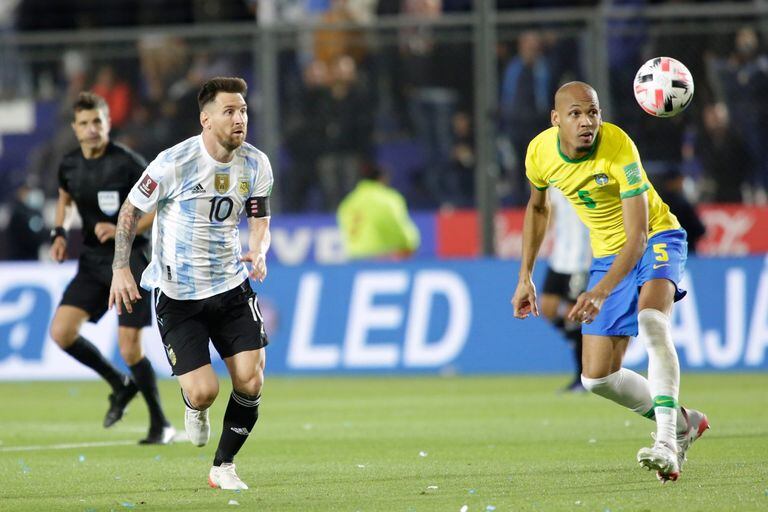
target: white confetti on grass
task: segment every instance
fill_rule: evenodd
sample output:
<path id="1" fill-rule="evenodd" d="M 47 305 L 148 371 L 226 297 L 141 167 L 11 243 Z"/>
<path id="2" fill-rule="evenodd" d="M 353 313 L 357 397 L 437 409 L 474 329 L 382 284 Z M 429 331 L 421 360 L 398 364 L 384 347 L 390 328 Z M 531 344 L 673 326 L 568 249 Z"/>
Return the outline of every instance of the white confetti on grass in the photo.
<path id="1" fill-rule="evenodd" d="M 468 510 L 468 506 L 466 505 L 464 505 L 461 507 L 459 512 L 467 512 Z"/>
<path id="2" fill-rule="evenodd" d="M 420 451 L 419 454 L 420 457 L 426 457 L 428 456 L 428 452 L 424 451 Z"/>
<path id="3" fill-rule="evenodd" d="M 232 505 L 236 506 L 239 505 L 239 502 L 233 499 L 231 499 L 228 501 L 228 505 Z"/>

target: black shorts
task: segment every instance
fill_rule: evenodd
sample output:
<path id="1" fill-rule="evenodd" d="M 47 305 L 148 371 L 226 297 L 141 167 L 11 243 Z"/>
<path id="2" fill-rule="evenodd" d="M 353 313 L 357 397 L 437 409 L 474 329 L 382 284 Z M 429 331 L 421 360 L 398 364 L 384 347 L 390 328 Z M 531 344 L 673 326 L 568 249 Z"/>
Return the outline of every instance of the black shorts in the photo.
<path id="1" fill-rule="evenodd" d="M 251 288 L 249 281 L 245 280 L 241 285 L 228 291 L 201 300 L 175 300 L 156 290 L 156 313 L 158 325 L 168 360 L 175 376 L 181 375 L 211 363 L 208 343 L 210 339 L 222 359 L 244 351 L 255 350 L 265 347 L 268 343 L 261 314 L 255 292 Z"/>
<path id="2" fill-rule="evenodd" d="M 589 275 L 588 271 L 569 274 L 559 273 L 554 271 L 550 268 L 547 272 L 544 283 L 543 290 L 543 294 L 548 294 L 555 295 L 563 299 L 571 302 L 575 302 L 580 294 L 585 291 L 588 281 Z"/>
<path id="3" fill-rule="evenodd" d="M 65 290 L 60 305 L 66 305 L 75 307 L 85 310 L 89 316 L 88 322 L 96 323 L 104 315 L 108 308 L 109 293 L 112 279 L 112 253 L 103 254 L 84 252 L 79 259 L 77 274 Z M 118 318 L 118 326 L 140 328 L 151 325 L 151 294 L 139 286 L 139 291 L 142 298 L 132 305 L 133 309 L 132 313 L 123 312 Z M 138 249 L 131 252 L 129 263 L 133 277 L 139 284 L 142 273 L 148 264 L 148 257 L 145 249 Z"/>

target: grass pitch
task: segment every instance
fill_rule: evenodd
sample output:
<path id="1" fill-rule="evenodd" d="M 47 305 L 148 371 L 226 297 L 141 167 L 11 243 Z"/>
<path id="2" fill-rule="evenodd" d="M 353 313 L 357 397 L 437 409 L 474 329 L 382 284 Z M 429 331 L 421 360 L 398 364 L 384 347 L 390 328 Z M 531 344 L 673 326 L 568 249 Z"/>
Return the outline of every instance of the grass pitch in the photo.
<path id="1" fill-rule="evenodd" d="M 140 399 L 131 404 L 128 415 L 109 431 L 100 427 L 106 404 L 107 387 L 101 382 L 0 383 L 0 510 L 61 511 L 193 510 L 328 511 L 616 511 L 768 511 L 768 375 L 683 375 L 682 402 L 706 411 L 714 428 L 693 446 L 680 481 L 662 486 L 635 462 L 636 449 L 651 442 L 652 423 L 593 395 L 556 394 L 566 377 L 514 377 L 268 378 L 258 425 L 236 461 L 240 477 L 252 487 L 246 492 L 211 490 L 206 482 L 229 389 L 226 382 L 212 412 L 213 441 L 202 449 L 185 442 L 163 447 L 138 447 L 132 443 L 146 432 L 146 410 Z M 183 407 L 174 381 L 162 382 L 164 403 L 176 427 L 183 432 Z"/>

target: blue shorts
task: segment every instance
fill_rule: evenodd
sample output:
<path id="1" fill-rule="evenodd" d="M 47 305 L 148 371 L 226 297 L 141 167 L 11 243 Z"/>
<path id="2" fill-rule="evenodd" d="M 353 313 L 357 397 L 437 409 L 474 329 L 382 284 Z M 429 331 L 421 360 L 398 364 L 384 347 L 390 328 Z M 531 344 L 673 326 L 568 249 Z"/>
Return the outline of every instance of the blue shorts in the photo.
<path id="1" fill-rule="evenodd" d="M 646 251 L 638 263 L 608 296 L 596 318 L 589 324 L 582 324 L 582 334 L 609 336 L 636 336 L 638 332 L 637 311 L 640 287 L 646 282 L 655 279 L 669 279 L 676 287 L 674 302 L 681 300 L 688 293 L 679 287 L 687 258 L 687 235 L 683 229 L 660 232 L 649 239 Z M 603 277 L 608 271 L 616 256 L 612 255 L 593 259 L 587 289 L 591 290 Z"/>

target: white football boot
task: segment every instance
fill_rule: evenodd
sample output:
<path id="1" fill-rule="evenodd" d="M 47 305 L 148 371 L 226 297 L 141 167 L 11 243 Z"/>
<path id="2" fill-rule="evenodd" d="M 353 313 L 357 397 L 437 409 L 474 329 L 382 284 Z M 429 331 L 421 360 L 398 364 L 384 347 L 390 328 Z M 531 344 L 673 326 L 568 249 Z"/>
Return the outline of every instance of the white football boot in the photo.
<path id="1" fill-rule="evenodd" d="M 671 445 L 664 441 L 656 440 L 653 446 L 641 448 L 637 454 L 637 460 L 640 465 L 648 469 L 657 471 L 657 476 L 663 483 L 670 480 L 674 481 L 679 478 L 680 470 L 678 460 L 677 447 Z"/>
<path id="2" fill-rule="evenodd" d="M 710 428 L 707 416 L 703 413 L 697 410 L 680 407 L 680 412 L 686 420 L 687 427 L 686 431 L 677 435 L 677 454 L 679 470 L 682 470 L 683 465 L 687 459 L 686 454 L 693 443 L 703 435 L 706 430 Z M 663 480 L 663 476 L 659 473 L 657 473 L 658 480 Z"/>
<path id="3" fill-rule="evenodd" d="M 211 487 L 226 490 L 245 490 L 249 487 L 240 479 L 236 473 L 234 463 L 223 463 L 219 466 L 212 466 L 209 475 L 208 482 Z"/>

